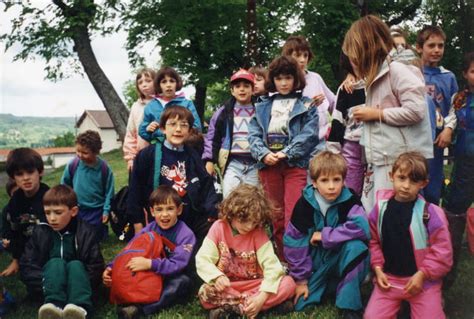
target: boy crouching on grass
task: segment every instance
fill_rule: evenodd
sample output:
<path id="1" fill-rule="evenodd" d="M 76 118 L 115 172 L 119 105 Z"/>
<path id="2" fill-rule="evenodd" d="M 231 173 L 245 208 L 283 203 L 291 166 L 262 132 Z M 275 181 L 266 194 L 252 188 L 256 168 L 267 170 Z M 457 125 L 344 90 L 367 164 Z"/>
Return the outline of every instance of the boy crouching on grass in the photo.
<path id="1" fill-rule="evenodd" d="M 87 313 L 92 310 L 92 295 L 94 288 L 97 288 L 101 281 L 101 275 L 104 268 L 104 262 L 96 236 L 94 227 L 75 217 L 78 213 L 77 198 L 73 190 L 65 185 L 57 185 L 45 193 L 43 201 L 46 218 L 49 223 L 41 223 L 35 228 L 31 238 L 26 245 L 25 250 L 20 260 L 20 271 L 21 279 L 31 291 L 38 291 L 42 288 L 44 296 L 44 303 L 40 308 L 38 314 L 39 319 L 67 318 L 72 319 L 86 318 Z"/>

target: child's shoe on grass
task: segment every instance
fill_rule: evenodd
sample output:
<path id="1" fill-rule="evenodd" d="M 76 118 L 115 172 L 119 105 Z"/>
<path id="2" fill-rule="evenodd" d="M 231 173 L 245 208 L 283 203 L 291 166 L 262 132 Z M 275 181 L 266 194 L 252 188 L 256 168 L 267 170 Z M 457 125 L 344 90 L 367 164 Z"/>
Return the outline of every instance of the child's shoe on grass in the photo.
<path id="1" fill-rule="evenodd" d="M 63 312 L 63 318 L 72 319 L 85 319 L 87 315 L 87 311 L 83 308 L 79 306 L 72 304 L 68 304 L 64 307 Z"/>
<path id="2" fill-rule="evenodd" d="M 52 303 L 46 303 L 48 304 L 44 304 L 39 308 L 38 315 L 38 319 L 59 319 L 63 318 L 63 310 Z"/>
<path id="3" fill-rule="evenodd" d="M 137 306 L 133 305 L 129 305 L 131 306 L 119 307 L 117 311 L 119 319 L 136 319 L 140 318 L 140 312 Z"/>

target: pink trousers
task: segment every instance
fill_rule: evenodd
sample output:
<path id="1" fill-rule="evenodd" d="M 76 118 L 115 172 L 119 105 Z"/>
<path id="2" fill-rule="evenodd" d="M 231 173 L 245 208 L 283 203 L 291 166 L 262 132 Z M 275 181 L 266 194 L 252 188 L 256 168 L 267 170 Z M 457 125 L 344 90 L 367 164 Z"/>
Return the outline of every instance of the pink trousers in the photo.
<path id="1" fill-rule="evenodd" d="M 295 204 L 302 194 L 302 190 L 306 186 L 307 180 L 307 171 L 301 168 L 288 166 L 287 162 L 281 162 L 273 166 L 268 166 L 259 171 L 260 180 L 265 192 L 277 207 L 274 213 L 273 226 L 273 235 L 278 249 L 277 254 L 281 261 L 283 259 L 283 236 L 285 228 L 290 221 Z"/>
<path id="2" fill-rule="evenodd" d="M 232 305 L 238 305 L 243 308 L 248 298 L 258 294 L 263 279 L 253 279 L 251 280 L 237 281 L 231 282 L 231 286 L 222 292 L 217 292 L 213 285 L 203 284 L 200 289 L 198 295 L 202 305 L 206 309 L 213 309 L 227 304 Z M 294 296 L 296 287 L 294 280 L 289 276 L 284 276 L 280 282 L 277 292 L 275 294 L 271 294 L 264 304 L 261 310 L 266 310 L 280 304 Z"/>
<path id="3" fill-rule="evenodd" d="M 373 318 L 380 319 L 396 318 L 396 316 L 400 307 L 401 301 L 405 300 L 410 303 L 411 315 L 411 319 L 422 319 L 426 318 L 433 319 L 444 319 L 445 317 L 442 306 L 442 302 L 441 283 L 435 284 L 424 288 L 422 292 L 414 296 L 404 292 L 403 288 L 411 277 L 396 277 L 387 274 L 388 280 L 392 286 L 389 290 L 383 291 L 375 282 L 373 291 L 364 314 L 364 319 L 369 319 Z"/>

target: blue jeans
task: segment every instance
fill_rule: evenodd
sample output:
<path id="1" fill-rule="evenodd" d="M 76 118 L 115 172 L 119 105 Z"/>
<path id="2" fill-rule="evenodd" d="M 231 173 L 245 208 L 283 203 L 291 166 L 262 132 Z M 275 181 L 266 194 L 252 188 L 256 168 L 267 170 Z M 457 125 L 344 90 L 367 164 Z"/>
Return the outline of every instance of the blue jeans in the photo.
<path id="1" fill-rule="evenodd" d="M 256 162 L 250 162 L 246 163 L 235 159 L 231 159 L 225 171 L 222 184 L 223 192 L 223 197 L 226 198 L 230 193 L 234 189 L 241 184 L 248 184 L 256 186 L 260 184 L 258 175 L 258 171 L 256 167 Z"/>

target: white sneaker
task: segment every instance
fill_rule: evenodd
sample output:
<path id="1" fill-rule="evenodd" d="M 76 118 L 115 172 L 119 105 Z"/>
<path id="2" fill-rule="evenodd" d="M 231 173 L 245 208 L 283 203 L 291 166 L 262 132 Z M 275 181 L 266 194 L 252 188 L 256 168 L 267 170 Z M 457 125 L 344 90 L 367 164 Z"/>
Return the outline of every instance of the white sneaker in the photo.
<path id="1" fill-rule="evenodd" d="M 87 314 L 87 311 L 83 308 L 79 306 L 72 304 L 68 304 L 64 307 L 63 312 L 63 318 L 68 319 L 85 319 Z"/>
<path id="2" fill-rule="evenodd" d="M 38 319 L 59 319 L 63 318 L 63 310 L 55 305 L 51 303 L 46 303 L 48 304 L 44 304 L 39 308 L 38 315 Z"/>

